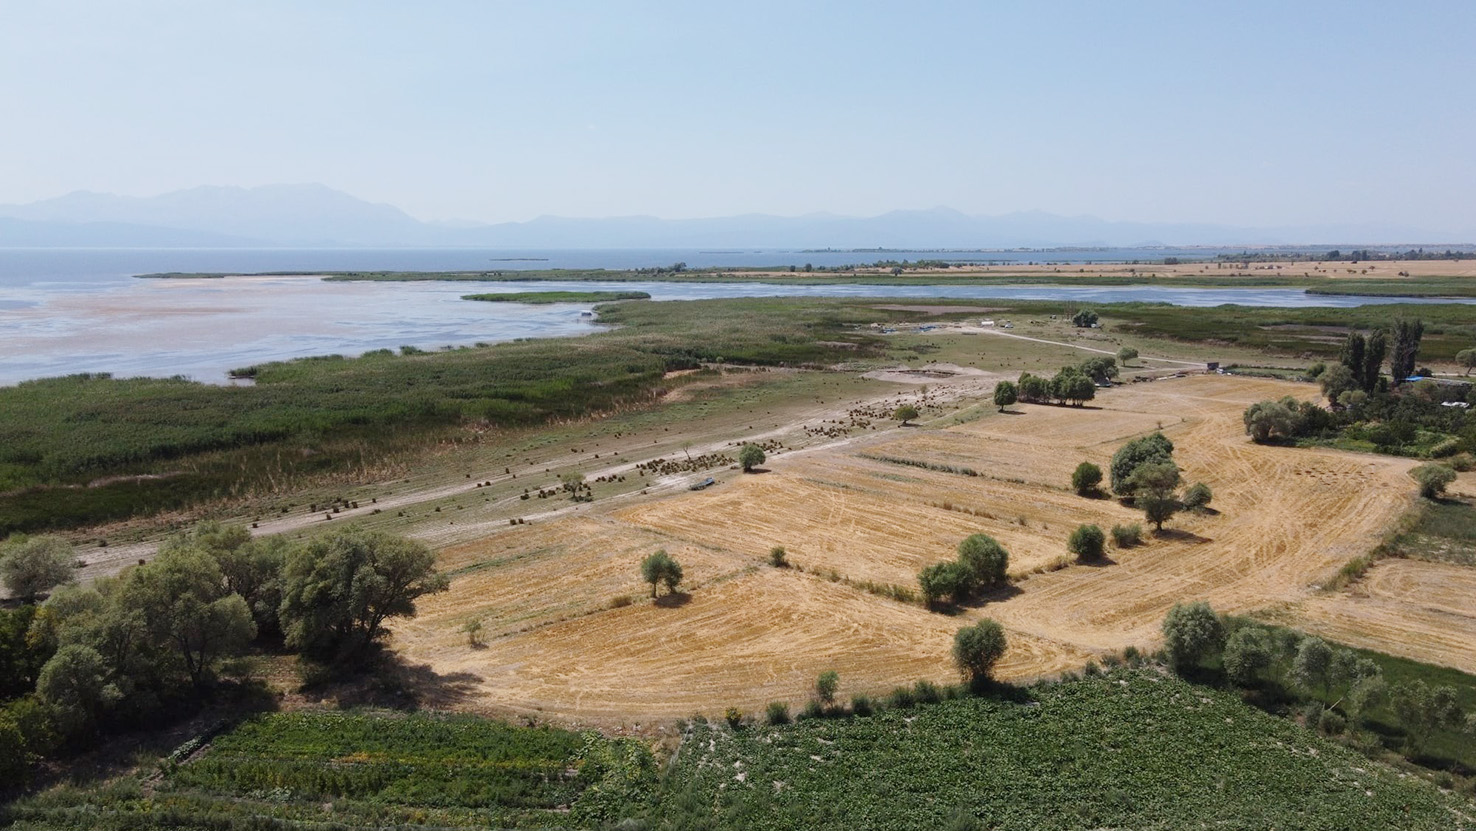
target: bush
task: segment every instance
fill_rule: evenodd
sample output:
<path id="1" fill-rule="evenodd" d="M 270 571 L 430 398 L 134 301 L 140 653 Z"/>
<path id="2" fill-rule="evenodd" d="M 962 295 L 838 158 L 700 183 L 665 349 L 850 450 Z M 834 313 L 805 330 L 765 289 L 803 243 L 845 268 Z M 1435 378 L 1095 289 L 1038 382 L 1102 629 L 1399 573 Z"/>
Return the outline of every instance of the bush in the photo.
<path id="1" fill-rule="evenodd" d="M 28 602 L 35 600 L 37 596 L 73 579 L 75 557 L 72 546 L 64 539 L 54 536 L 35 536 L 16 535 L 0 547 L 0 576 L 12 595 Z"/>
<path id="2" fill-rule="evenodd" d="M 1136 522 L 1129 524 L 1121 524 L 1113 526 L 1111 533 L 1115 546 L 1119 548 L 1128 548 L 1140 544 L 1142 539 L 1142 526 Z"/>
<path id="3" fill-rule="evenodd" d="M 814 699 L 809 699 L 800 714 L 799 718 L 803 720 L 818 719 L 823 718 L 826 713 L 824 705 L 820 702 Z"/>
<path id="4" fill-rule="evenodd" d="M 995 665 L 1007 650 L 1007 640 L 1002 626 L 993 620 L 983 619 L 973 626 L 960 629 L 955 635 L 952 655 L 961 675 L 968 684 L 976 685 L 990 679 Z"/>
<path id="5" fill-rule="evenodd" d="M 780 546 L 776 546 L 771 549 L 769 559 L 771 566 L 778 568 L 788 568 L 790 564 L 787 558 L 787 553 L 784 547 Z"/>
<path id="6" fill-rule="evenodd" d="M 833 670 L 827 670 L 819 675 L 815 687 L 817 698 L 827 706 L 834 703 L 839 678 L 838 673 Z"/>
<path id="7" fill-rule="evenodd" d="M 750 472 L 759 465 L 763 464 L 766 460 L 766 454 L 760 447 L 750 444 L 746 444 L 739 450 L 738 459 L 740 464 L 744 472 Z"/>
<path id="8" fill-rule="evenodd" d="M 1442 464 L 1425 464 L 1414 468 L 1410 472 L 1410 476 L 1415 479 L 1419 486 L 1419 491 L 1421 496 L 1428 499 L 1437 499 L 1443 495 L 1448 485 L 1455 481 L 1456 473 L 1454 469 Z"/>
<path id="9" fill-rule="evenodd" d="M 973 534 L 961 541 L 957 547 L 958 561 L 968 573 L 971 581 L 975 587 L 993 587 L 1004 583 L 1007 577 L 1008 561 L 1008 553 L 993 537 L 983 534 Z"/>
<path id="10" fill-rule="evenodd" d="M 952 602 L 957 603 L 967 598 L 973 588 L 971 575 L 967 568 L 955 561 L 949 561 L 926 567 L 919 574 L 918 578 L 920 590 L 926 603 L 932 607 L 945 598 Z"/>
<path id="11" fill-rule="evenodd" d="M 1083 524 L 1077 527 L 1069 536 L 1067 546 L 1069 551 L 1080 561 L 1094 560 L 1099 559 L 1103 556 L 1105 543 L 1105 536 L 1099 526 Z"/>
<path id="12" fill-rule="evenodd" d="M 1132 496 L 1129 481 L 1139 467 L 1151 463 L 1172 462 L 1173 443 L 1160 433 L 1156 433 L 1128 442 L 1115 453 L 1110 464 L 1111 489 L 1120 496 Z"/>
<path id="13" fill-rule="evenodd" d="M 1071 484 L 1073 489 L 1078 495 L 1087 496 L 1096 493 L 1103 478 L 1103 473 L 1100 467 L 1090 462 L 1083 461 L 1075 469 L 1072 475 Z"/>
<path id="14" fill-rule="evenodd" d="M 900 421 L 904 426 L 910 421 L 918 418 L 920 414 L 919 410 L 915 406 L 903 404 L 897 407 L 893 414 L 893 418 Z"/>
<path id="15" fill-rule="evenodd" d="M 1202 510 L 1208 507 L 1213 498 L 1211 490 L 1206 484 L 1199 482 L 1188 488 L 1184 493 L 1182 501 L 1185 508 L 1191 510 Z"/>
<path id="16" fill-rule="evenodd" d="M 875 708 L 870 698 L 863 694 L 852 695 L 851 702 L 851 712 L 857 716 L 869 716 L 874 712 Z"/>
<path id="17" fill-rule="evenodd" d="M 943 696 L 938 687 L 930 681 L 926 680 L 918 680 L 914 685 L 913 691 L 916 701 L 921 704 L 933 704 L 942 700 Z"/>
<path id="18" fill-rule="evenodd" d="M 1126 366 L 1129 361 L 1136 360 L 1139 356 L 1139 352 L 1135 348 L 1129 347 L 1123 347 L 1117 353 L 1117 358 L 1119 362 Z"/>
<path id="19" fill-rule="evenodd" d="M 915 705 L 916 701 L 913 691 L 910 687 L 903 686 L 899 686 L 892 691 L 888 697 L 887 702 L 888 706 L 895 709 L 908 709 Z"/>
<path id="20" fill-rule="evenodd" d="M 728 707 L 724 714 L 725 721 L 731 729 L 736 730 L 740 728 L 742 724 L 743 716 L 742 712 L 736 707 Z"/>
<path id="21" fill-rule="evenodd" d="M 788 724 L 791 720 L 787 703 L 775 701 L 768 704 L 766 708 L 766 720 L 769 725 L 781 725 Z"/>
<path id="22" fill-rule="evenodd" d="M 1224 629 L 1218 617 L 1207 603 L 1200 601 L 1187 604 L 1177 604 L 1170 611 L 1162 624 L 1165 646 L 1171 664 L 1180 671 L 1189 669 L 1219 650 L 1224 641 Z"/>

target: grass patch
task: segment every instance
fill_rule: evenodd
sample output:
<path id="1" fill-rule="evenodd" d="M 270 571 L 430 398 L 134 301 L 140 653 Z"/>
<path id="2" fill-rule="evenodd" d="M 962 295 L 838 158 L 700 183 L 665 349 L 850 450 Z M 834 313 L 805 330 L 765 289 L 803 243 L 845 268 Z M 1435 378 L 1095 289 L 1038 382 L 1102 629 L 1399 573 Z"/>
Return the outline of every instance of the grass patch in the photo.
<path id="1" fill-rule="evenodd" d="M 1419 510 L 1418 517 L 1411 527 L 1391 541 L 1391 549 L 1397 556 L 1476 567 L 1476 507 L 1462 501 L 1448 500 L 1437 502 L 1426 501 Z"/>

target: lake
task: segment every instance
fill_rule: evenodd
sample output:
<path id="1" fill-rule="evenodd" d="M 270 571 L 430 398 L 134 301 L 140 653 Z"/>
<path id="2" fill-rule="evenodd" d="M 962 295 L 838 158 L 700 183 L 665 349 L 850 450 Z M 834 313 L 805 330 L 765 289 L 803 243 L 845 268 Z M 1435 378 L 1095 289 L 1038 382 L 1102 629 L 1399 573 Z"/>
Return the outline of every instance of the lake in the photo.
<path id="1" fill-rule="evenodd" d="M 204 382 L 224 382 L 230 369 L 268 361 L 327 354 L 357 355 L 369 350 L 410 345 L 423 349 L 598 331 L 578 304 L 531 305 L 470 302 L 459 298 L 468 293 L 539 290 L 641 290 L 660 300 L 769 296 L 1063 300 L 1086 304 L 1145 300 L 1199 308 L 1218 305 L 1350 307 L 1369 303 L 1476 302 L 1309 295 L 1297 289 L 1210 289 L 1149 287 L 776 285 L 759 283 L 569 282 L 332 283 L 300 276 L 182 280 L 137 280 L 133 273 L 166 271 L 248 271 L 373 269 L 440 270 L 513 267 L 647 267 L 683 260 L 698 267 L 702 252 L 307 251 L 98 251 L 0 250 L 0 384 L 79 372 L 107 372 L 119 376 L 187 376 Z M 775 258 L 812 257 L 804 252 L 768 252 Z M 493 263 L 492 257 L 525 259 Z"/>

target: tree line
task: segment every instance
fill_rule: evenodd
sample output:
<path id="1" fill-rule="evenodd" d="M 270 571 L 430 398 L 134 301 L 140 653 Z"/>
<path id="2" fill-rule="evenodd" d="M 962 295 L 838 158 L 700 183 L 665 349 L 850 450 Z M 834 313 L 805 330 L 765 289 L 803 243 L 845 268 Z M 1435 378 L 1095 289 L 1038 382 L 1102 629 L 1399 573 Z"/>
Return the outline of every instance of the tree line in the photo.
<path id="1" fill-rule="evenodd" d="M 154 559 L 87 586 L 71 582 L 74 556 L 69 546 L 57 538 L 14 537 L 0 548 L 0 571 L 12 593 L 24 601 L 16 609 L 0 610 L 0 745 L 0 769 L 21 774 L 40 757 L 82 749 L 113 729 L 161 724 L 209 696 L 218 684 L 222 664 L 258 645 L 279 644 L 311 661 L 333 666 L 351 665 L 368 655 L 385 634 L 388 619 L 415 615 L 417 598 L 447 589 L 448 579 L 435 571 L 432 551 L 416 541 L 353 528 L 295 543 L 277 536 L 253 540 L 244 528 L 207 523 L 166 540 Z"/>

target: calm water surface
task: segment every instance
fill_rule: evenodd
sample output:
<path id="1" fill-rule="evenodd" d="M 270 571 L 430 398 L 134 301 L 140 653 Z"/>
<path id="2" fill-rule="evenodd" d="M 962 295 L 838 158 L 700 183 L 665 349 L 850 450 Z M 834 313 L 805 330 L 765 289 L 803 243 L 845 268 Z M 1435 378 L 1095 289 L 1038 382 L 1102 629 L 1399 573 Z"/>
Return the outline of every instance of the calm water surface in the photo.
<path id="1" fill-rule="evenodd" d="M 230 369 L 261 362 L 327 354 L 355 355 L 374 349 L 411 345 L 424 349 L 534 337 L 589 333 L 600 328 L 581 316 L 584 306 L 477 303 L 459 299 L 465 293 L 538 290 L 641 290 L 660 300 L 779 296 L 1065 300 L 1090 303 L 1150 301 L 1202 308 L 1229 303 L 1253 306 L 1353 306 L 1391 301 L 1386 298 L 1319 296 L 1292 289 L 1204 289 L 1152 287 L 990 286 L 895 286 L 589 282 L 328 283 L 314 278 L 267 277 L 188 280 L 136 280 L 133 273 L 164 271 L 259 271 L 384 269 L 427 270 L 576 267 L 647 267 L 685 261 L 690 265 L 787 265 L 795 261 L 829 265 L 856 262 L 859 255 L 792 252 L 596 251 L 558 252 L 457 251 L 259 251 L 74 251 L 0 250 L 0 384 L 77 372 L 109 372 L 118 376 L 184 376 L 221 383 Z"/>

